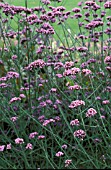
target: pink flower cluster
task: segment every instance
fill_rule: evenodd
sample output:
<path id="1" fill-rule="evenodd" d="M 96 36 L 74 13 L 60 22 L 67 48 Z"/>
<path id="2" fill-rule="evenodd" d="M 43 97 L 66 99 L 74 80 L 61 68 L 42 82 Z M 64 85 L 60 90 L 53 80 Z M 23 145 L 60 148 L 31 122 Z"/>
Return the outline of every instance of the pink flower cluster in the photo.
<path id="1" fill-rule="evenodd" d="M 16 144 L 23 144 L 24 143 L 24 139 L 20 138 L 16 138 L 15 141 Z"/>
<path id="2" fill-rule="evenodd" d="M 14 102 L 19 101 L 22 99 L 19 97 L 15 97 L 13 98 L 9 101 L 9 105 L 10 104 Z"/>
<path id="3" fill-rule="evenodd" d="M 5 148 L 5 145 L 1 145 L 0 148 L 0 152 L 3 152 Z"/>
<path id="4" fill-rule="evenodd" d="M 38 138 L 40 140 L 45 138 L 45 136 L 43 135 L 39 135 Z"/>
<path id="5" fill-rule="evenodd" d="M 33 132 L 31 133 L 30 133 L 29 137 L 30 139 L 35 138 L 36 134 L 37 135 L 39 134 L 37 132 Z"/>
<path id="6" fill-rule="evenodd" d="M 92 6 L 96 3 L 93 1 L 87 1 L 86 0 L 85 5 L 90 6 Z"/>
<path id="7" fill-rule="evenodd" d="M 107 10 L 109 8 L 110 10 L 111 6 L 111 1 L 107 1 L 104 5 L 104 6 Z"/>
<path id="8" fill-rule="evenodd" d="M 43 23 L 39 29 L 36 29 L 36 32 L 44 34 L 54 34 L 55 33 L 53 27 L 48 23 Z"/>
<path id="9" fill-rule="evenodd" d="M 35 60 L 35 61 L 30 63 L 27 67 L 25 67 L 26 70 L 30 70 L 40 67 L 38 68 L 43 68 L 45 66 L 45 62 L 41 59 L 37 59 L 39 60 Z"/>
<path id="10" fill-rule="evenodd" d="M 86 47 L 77 47 L 77 51 L 80 52 L 85 52 L 89 49 Z"/>
<path id="11" fill-rule="evenodd" d="M 51 3 L 50 0 L 41 0 L 42 3 L 46 5 L 50 4 Z"/>
<path id="12" fill-rule="evenodd" d="M 110 101 L 109 100 L 105 100 L 101 102 L 103 103 L 101 104 L 105 105 L 110 104 Z"/>
<path id="13" fill-rule="evenodd" d="M 76 130 L 74 133 L 74 137 L 76 137 L 82 139 L 86 136 L 86 134 L 84 130 L 80 129 L 81 130 Z"/>
<path id="14" fill-rule="evenodd" d="M 6 75 L 7 79 L 15 78 L 19 78 L 19 73 L 10 71 L 6 73 L 8 74 Z"/>
<path id="15" fill-rule="evenodd" d="M 16 60 L 17 59 L 17 55 L 13 55 L 12 58 L 12 60 Z"/>
<path id="16" fill-rule="evenodd" d="M 68 146 L 65 144 L 63 144 L 62 147 L 63 149 L 67 149 Z"/>
<path id="17" fill-rule="evenodd" d="M 95 20 L 92 21 L 85 26 L 86 29 L 91 29 L 101 26 L 103 26 L 103 22 L 101 21 L 93 21 Z"/>
<path id="18" fill-rule="evenodd" d="M 71 86 L 69 86 L 68 89 L 71 90 L 80 90 L 81 88 L 81 86 L 80 86 L 76 84 L 77 85 Z"/>
<path id="19" fill-rule="evenodd" d="M 96 113 L 97 115 L 97 111 L 95 109 L 92 108 L 88 109 L 88 110 L 86 114 L 86 117 L 91 117 L 95 115 Z"/>
<path id="20" fill-rule="evenodd" d="M 43 125 L 44 126 L 48 126 L 46 125 L 52 122 L 56 122 L 55 121 L 54 119 L 47 119 L 49 120 L 44 120 Z"/>
<path id="21" fill-rule="evenodd" d="M 25 98 L 27 97 L 23 94 L 20 94 L 19 97 L 21 98 Z"/>
<path id="22" fill-rule="evenodd" d="M 60 157 L 64 155 L 64 153 L 60 151 L 59 150 L 56 154 L 56 157 Z"/>
<path id="23" fill-rule="evenodd" d="M 5 148 L 5 145 L 1 145 L 0 148 L 0 152 L 3 152 Z M 6 145 L 6 149 L 9 150 L 11 149 L 11 143 L 10 143 Z"/>
<path id="24" fill-rule="evenodd" d="M 77 125 L 75 126 L 79 126 L 79 120 L 77 119 L 75 119 L 71 121 L 70 124 L 72 126 Z"/>
<path id="25" fill-rule="evenodd" d="M 64 77 L 65 76 L 75 75 L 80 72 L 80 68 L 79 68 L 73 67 L 75 68 L 67 69 L 63 72 Z"/>
<path id="26" fill-rule="evenodd" d="M 81 10 L 80 8 L 73 8 L 72 11 L 73 12 L 77 13 L 82 11 Z"/>
<path id="27" fill-rule="evenodd" d="M 83 68 L 82 73 L 86 75 L 85 76 L 92 74 L 92 71 L 88 69 L 84 69 Z"/>
<path id="28" fill-rule="evenodd" d="M 65 167 L 67 167 L 71 164 L 72 160 L 65 160 Z"/>
<path id="29" fill-rule="evenodd" d="M 13 122 L 14 122 L 19 118 L 16 116 L 12 117 L 9 119 Z"/>
<path id="30" fill-rule="evenodd" d="M 33 148 L 32 144 L 30 143 L 28 143 L 26 147 L 26 149 L 32 150 Z"/>
<path id="31" fill-rule="evenodd" d="M 75 108 L 82 105 L 85 105 L 85 102 L 81 100 L 75 100 L 74 102 L 73 100 L 69 106 L 69 108 Z"/>
<path id="32" fill-rule="evenodd" d="M 4 83 L 1 83 L 0 86 L 1 88 L 5 88 L 8 87 L 8 84 Z"/>
<path id="33" fill-rule="evenodd" d="M 64 68 L 67 69 L 73 66 L 74 64 L 75 63 L 71 61 L 67 61 L 66 63 L 65 61 Z"/>
<path id="34" fill-rule="evenodd" d="M 104 61 L 106 64 L 110 64 L 111 62 L 111 56 L 106 56 L 104 60 Z"/>

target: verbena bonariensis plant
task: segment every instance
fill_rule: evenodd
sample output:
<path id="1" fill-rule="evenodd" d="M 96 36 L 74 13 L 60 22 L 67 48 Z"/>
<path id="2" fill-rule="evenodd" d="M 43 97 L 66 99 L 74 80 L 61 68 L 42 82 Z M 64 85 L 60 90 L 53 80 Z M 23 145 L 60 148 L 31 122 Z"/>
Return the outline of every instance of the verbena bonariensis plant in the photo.
<path id="1" fill-rule="evenodd" d="M 111 1 L 105 1 L 103 0 L 79 2 L 77 8 L 73 7 L 69 12 L 62 4 L 63 2 L 59 0 L 54 2 L 56 6 L 52 6 L 53 1 L 47 0 L 41 0 L 39 7 L 27 8 L 27 0 L 25 0 L 25 7 L 10 5 L 6 3 L 0 3 L 1 18 L 0 27 L 1 36 L 0 61 L 0 132 L 0 167 L 2 168 L 49 169 L 58 169 L 67 168 L 71 169 L 86 168 L 111 168 L 110 162 L 111 160 L 111 108 L 111 22 Z M 74 23 L 78 22 L 78 30 L 71 30 L 68 24 L 68 19 L 72 19 Z M 59 35 L 54 28 L 55 25 L 63 30 L 63 36 Z M 17 29 L 11 23 L 12 21 L 16 23 Z"/>

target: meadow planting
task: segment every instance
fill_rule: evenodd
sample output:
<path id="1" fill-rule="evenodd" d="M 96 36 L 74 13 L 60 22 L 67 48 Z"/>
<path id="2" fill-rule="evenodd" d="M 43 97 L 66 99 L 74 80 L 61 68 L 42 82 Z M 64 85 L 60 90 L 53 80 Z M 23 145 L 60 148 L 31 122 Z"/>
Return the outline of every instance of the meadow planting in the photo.
<path id="1" fill-rule="evenodd" d="M 104 0 L 78 1 L 77 5 L 68 10 L 65 6 L 65 0 L 37 0 L 38 6 L 28 7 L 28 0 L 24 0 L 24 6 L 17 6 L 4 1 L 0 3 L 0 92 L 0 168 L 3 169 L 90 169 L 107 169 L 111 168 L 111 0 Z"/>

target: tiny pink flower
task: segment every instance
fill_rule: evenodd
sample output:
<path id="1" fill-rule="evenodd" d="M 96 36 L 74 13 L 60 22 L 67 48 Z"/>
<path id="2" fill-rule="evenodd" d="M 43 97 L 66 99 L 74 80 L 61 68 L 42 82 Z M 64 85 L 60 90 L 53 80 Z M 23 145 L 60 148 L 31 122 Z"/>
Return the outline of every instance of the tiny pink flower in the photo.
<path id="1" fill-rule="evenodd" d="M 72 11 L 73 12 L 77 13 L 81 11 L 80 8 L 73 8 Z"/>
<path id="2" fill-rule="evenodd" d="M 71 164 L 72 160 L 65 160 L 65 167 L 67 167 Z"/>
<path id="3" fill-rule="evenodd" d="M 20 94 L 19 97 L 21 98 L 25 98 L 27 97 L 23 94 Z"/>
<path id="4" fill-rule="evenodd" d="M 38 139 L 44 139 L 46 137 L 44 135 L 40 135 L 39 137 L 38 135 Z"/>
<path id="5" fill-rule="evenodd" d="M 57 109 L 58 108 L 56 104 L 54 104 L 53 107 L 55 109 Z"/>
<path id="6" fill-rule="evenodd" d="M 1 76 L 0 81 L 6 81 L 7 79 L 7 77 L 2 77 Z"/>
<path id="7" fill-rule="evenodd" d="M 6 149 L 9 150 L 11 149 L 11 143 L 9 144 L 7 144 Z"/>
<path id="8" fill-rule="evenodd" d="M 77 85 L 73 85 L 75 86 L 69 86 L 68 89 L 71 90 L 77 90 L 81 89 L 81 86 Z"/>
<path id="9" fill-rule="evenodd" d="M 30 63 L 27 67 L 25 67 L 26 70 L 30 70 L 35 69 L 39 67 L 39 68 L 43 68 L 45 66 L 45 62 L 41 59 L 37 59 L 39 60 L 35 60 L 35 61 Z"/>
<path id="10" fill-rule="evenodd" d="M 50 121 L 48 120 L 44 120 L 43 125 L 44 126 L 48 126 L 46 125 L 50 123 Z"/>
<path id="11" fill-rule="evenodd" d="M 51 100 L 49 99 L 45 101 L 47 102 L 46 103 L 51 105 L 52 104 L 53 104 Z"/>
<path id="12" fill-rule="evenodd" d="M 111 103 L 110 102 L 109 100 L 106 100 L 102 101 L 102 104 L 106 105 L 107 104 Z"/>
<path id="13" fill-rule="evenodd" d="M 41 123 L 44 122 L 45 116 L 43 115 L 41 116 L 39 116 L 38 119 Z"/>
<path id="14" fill-rule="evenodd" d="M 54 121 L 60 121 L 62 119 L 58 116 L 57 115 L 54 119 L 56 120 Z"/>
<path id="15" fill-rule="evenodd" d="M 57 74 L 55 75 L 59 78 L 62 78 L 64 76 L 61 74 Z"/>
<path id="16" fill-rule="evenodd" d="M 41 101 L 39 107 L 43 107 L 47 106 L 47 103 L 43 101 L 42 103 Z"/>
<path id="17" fill-rule="evenodd" d="M 56 92 L 58 90 L 55 88 L 51 88 L 50 92 Z"/>
<path id="18" fill-rule="evenodd" d="M 57 155 L 55 156 L 60 157 L 64 155 L 64 153 L 60 151 L 55 154 Z"/>
<path id="19" fill-rule="evenodd" d="M 55 104 L 62 104 L 62 102 L 61 101 L 57 99 L 55 102 Z"/>
<path id="20" fill-rule="evenodd" d="M 75 67 L 71 69 L 71 74 L 74 75 L 80 72 L 80 68 L 77 68 Z"/>
<path id="21" fill-rule="evenodd" d="M 105 116 L 103 115 L 100 116 L 101 119 L 105 119 Z"/>
<path id="22" fill-rule="evenodd" d="M 98 138 L 95 138 L 94 141 L 95 143 L 102 142 L 102 140 Z"/>
<path id="23" fill-rule="evenodd" d="M 83 69 L 82 72 L 83 73 L 86 75 L 92 74 L 91 70 L 87 69 Z"/>
<path id="24" fill-rule="evenodd" d="M 19 97 L 15 97 L 13 98 L 9 101 L 9 105 L 10 104 L 16 101 L 20 101 L 22 99 Z"/>
<path id="25" fill-rule="evenodd" d="M 19 78 L 19 73 L 10 71 L 6 73 L 8 74 L 6 75 L 7 79 L 15 78 Z"/>
<path id="26" fill-rule="evenodd" d="M 0 86 L 1 88 L 5 88 L 8 87 L 8 84 L 4 83 L 1 83 Z"/>
<path id="27" fill-rule="evenodd" d="M 49 119 L 50 122 L 55 122 L 55 120 L 53 119 Z"/>
<path id="28" fill-rule="evenodd" d="M 20 138 L 16 138 L 15 141 L 16 144 L 23 144 L 24 143 L 24 139 Z"/>
<path id="29" fill-rule="evenodd" d="M 86 117 L 91 117 L 95 115 L 96 113 L 97 115 L 97 111 L 95 109 L 92 108 L 88 109 L 88 110 L 86 114 Z"/>
<path id="30" fill-rule="evenodd" d="M 12 56 L 12 60 L 14 60 L 18 58 L 16 57 L 18 56 L 14 55 Z"/>
<path id="31" fill-rule="evenodd" d="M 3 152 L 5 147 L 5 145 L 1 145 L 0 148 L 0 152 Z"/>
<path id="32" fill-rule="evenodd" d="M 63 145 L 62 146 L 63 149 L 67 149 L 67 145 L 65 144 Z"/>
<path id="33" fill-rule="evenodd" d="M 104 60 L 105 63 L 107 64 L 111 63 L 111 56 L 106 56 L 106 58 Z"/>
<path id="34" fill-rule="evenodd" d="M 102 97 L 98 96 L 97 95 L 96 100 L 101 100 L 101 98 Z"/>
<path id="35" fill-rule="evenodd" d="M 73 100 L 69 106 L 69 108 L 73 108 L 77 107 L 81 105 L 85 105 L 85 102 L 81 100 L 75 100 L 74 102 Z"/>
<path id="36" fill-rule="evenodd" d="M 74 133 L 74 137 L 75 137 L 79 138 L 83 140 L 83 139 L 86 135 L 85 131 L 84 131 L 80 129 L 81 130 L 76 130 Z"/>
<path id="37" fill-rule="evenodd" d="M 43 87 L 43 84 L 40 84 L 37 86 L 42 87 Z"/>
<path id="38" fill-rule="evenodd" d="M 92 1 L 87 1 L 86 0 L 85 5 L 90 6 L 92 6 L 96 3 Z"/>
<path id="39" fill-rule="evenodd" d="M 26 147 L 26 149 L 32 150 L 33 148 L 31 143 L 28 143 Z"/>
<path id="40" fill-rule="evenodd" d="M 77 119 L 73 120 L 70 122 L 70 124 L 71 126 L 75 126 L 73 125 L 79 126 L 79 120 Z"/>
<path id="41" fill-rule="evenodd" d="M 29 137 L 30 139 L 35 138 L 36 134 L 37 135 L 39 134 L 37 132 L 33 132 L 31 133 L 30 133 Z"/>
<path id="42" fill-rule="evenodd" d="M 10 120 L 13 122 L 15 122 L 18 118 L 16 115 L 15 117 L 11 117 Z"/>
<path id="43" fill-rule="evenodd" d="M 73 66 L 74 64 L 75 63 L 71 61 L 67 62 L 69 61 L 66 61 L 64 67 L 66 69 L 67 69 Z"/>

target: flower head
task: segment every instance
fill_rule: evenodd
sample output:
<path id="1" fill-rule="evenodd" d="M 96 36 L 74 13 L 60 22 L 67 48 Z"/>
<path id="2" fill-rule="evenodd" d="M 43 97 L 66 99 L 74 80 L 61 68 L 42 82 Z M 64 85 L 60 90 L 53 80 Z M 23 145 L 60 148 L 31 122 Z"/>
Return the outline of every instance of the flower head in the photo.
<path id="1" fill-rule="evenodd" d="M 12 117 L 9 119 L 13 122 L 14 122 L 19 118 L 16 116 Z"/>
<path id="2" fill-rule="evenodd" d="M 6 148 L 7 150 L 11 149 L 11 143 L 7 144 Z"/>
<path id="3" fill-rule="evenodd" d="M 1 145 L 0 148 L 0 152 L 3 152 L 5 147 L 5 145 Z"/>
<path id="4" fill-rule="evenodd" d="M 86 117 L 91 117 L 95 115 L 96 113 L 97 115 L 97 111 L 95 109 L 92 108 L 88 109 L 88 110 L 86 114 Z"/>
<path id="5" fill-rule="evenodd" d="M 71 126 L 75 126 L 73 125 L 79 126 L 79 120 L 77 119 L 73 120 L 70 122 L 70 124 Z"/>
<path id="6" fill-rule="evenodd" d="M 30 133 L 29 137 L 30 139 L 35 138 L 35 136 L 39 133 L 35 132 L 31 132 L 33 133 Z"/>
<path id="7" fill-rule="evenodd" d="M 23 144 L 24 143 L 24 139 L 20 138 L 16 138 L 15 141 L 16 144 Z"/>
<path id="8" fill-rule="evenodd" d="M 10 104 L 16 101 L 20 101 L 22 99 L 19 97 L 14 97 L 9 101 L 9 105 Z"/>
<path id="9" fill-rule="evenodd" d="M 67 145 L 65 144 L 63 145 L 62 146 L 63 149 L 67 149 Z"/>
<path id="10" fill-rule="evenodd" d="M 75 100 L 74 102 L 73 100 L 69 106 L 69 108 L 75 108 L 82 105 L 85 105 L 85 102 L 81 100 Z"/>
<path id="11" fill-rule="evenodd" d="M 26 149 L 32 150 L 33 148 L 31 143 L 28 143 L 26 147 Z"/>
<path id="12" fill-rule="evenodd" d="M 44 139 L 46 137 L 44 135 L 40 135 L 39 134 L 38 139 Z"/>
<path id="13" fill-rule="evenodd" d="M 67 167 L 71 164 L 72 160 L 65 160 L 65 167 Z"/>
<path id="14" fill-rule="evenodd" d="M 60 151 L 55 154 L 57 155 L 55 156 L 60 157 L 64 155 L 64 153 Z"/>
<path id="15" fill-rule="evenodd" d="M 76 130 L 74 133 L 74 137 L 75 137 L 79 138 L 83 140 L 83 139 L 86 135 L 85 130 L 84 132 L 81 128 L 80 130 Z"/>

